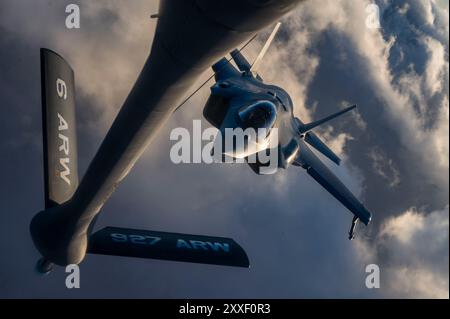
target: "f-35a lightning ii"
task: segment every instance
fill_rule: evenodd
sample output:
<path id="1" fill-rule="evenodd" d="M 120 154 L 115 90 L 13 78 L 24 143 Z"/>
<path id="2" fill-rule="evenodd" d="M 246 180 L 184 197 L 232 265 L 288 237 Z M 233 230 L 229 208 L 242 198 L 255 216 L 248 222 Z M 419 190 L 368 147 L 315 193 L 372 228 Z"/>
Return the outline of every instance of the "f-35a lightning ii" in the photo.
<path id="1" fill-rule="evenodd" d="M 266 84 L 257 72 L 258 67 L 280 27 L 278 23 L 254 63 L 250 64 L 238 49 L 232 51 L 231 56 L 238 69 L 231 64 L 229 59 L 223 58 L 213 65 L 216 83 L 211 87 L 211 93 L 203 112 L 206 119 L 214 126 L 219 129 L 221 141 L 222 155 L 237 158 L 245 158 L 253 171 L 258 174 L 271 174 L 275 171 L 267 168 L 269 162 L 258 160 L 272 150 L 277 152 L 277 168 L 285 169 L 292 165 L 302 167 L 313 178 L 354 214 L 348 238 L 353 240 L 355 227 L 358 220 L 368 226 L 371 219 L 371 214 L 332 172 L 311 150 L 308 144 L 339 166 L 341 159 L 311 130 L 335 118 L 356 108 L 356 104 L 320 120 L 305 124 L 298 118 L 294 116 L 294 108 L 292 100 L 287 92 L 280 87 L 274 85 Z M 244 129 L 251 128 L 256 130 L 265 129 L 262 137 L 258 134 L 256 139 L 249 136 L 245 143 L 225 143 L 226 130 L 234 130 L 238 128 Z M 276 128 L 278 134 L 270 134 Z M 265 145 L 263 149 L 257 147 L 256 145 Z M 248 160 L 252 155 L 255 156 L 253 161 Z M 276 141 L 270 141 L 275 135 Z M 270 145 L 274 145 L 273 149 L 269 149 Z M 253 143 L 254 147 L 249 146 Z"/>

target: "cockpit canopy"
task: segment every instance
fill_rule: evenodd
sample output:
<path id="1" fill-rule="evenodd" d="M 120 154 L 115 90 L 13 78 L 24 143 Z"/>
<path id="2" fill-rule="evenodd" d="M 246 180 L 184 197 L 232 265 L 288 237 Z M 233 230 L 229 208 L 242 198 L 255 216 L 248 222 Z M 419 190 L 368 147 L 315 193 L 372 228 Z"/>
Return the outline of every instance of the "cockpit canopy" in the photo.
<path id="1" fill-rule="evenodd" d="M 264 101 L 259 101 L 244 107 L 238 112 L 238 116 L 244 129 L 248 128 L 252 128 L 256 130 L 259 128 L 271 129 L 275 123 L 277 116 L 277 109 L 276 105 L 272 102 L 267 100 L 262 100 Z"/>

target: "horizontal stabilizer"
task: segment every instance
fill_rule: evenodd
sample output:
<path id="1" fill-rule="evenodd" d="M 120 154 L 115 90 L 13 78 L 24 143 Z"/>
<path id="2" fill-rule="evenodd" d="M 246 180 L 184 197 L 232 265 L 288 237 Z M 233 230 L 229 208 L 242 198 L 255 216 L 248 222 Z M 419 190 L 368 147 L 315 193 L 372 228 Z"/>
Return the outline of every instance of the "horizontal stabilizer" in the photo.
<path id="1" fill-rule="evenodd" d="M 323 119 L 307 124 L 303 124 L 299 126 L 300 133 L 305 133 L 311 130 L 316 127 L 321 125 L 335 118 L 356 108 L 356 104 L 329 116 Z"/>
<path id="2" fill-rule="evenodd" d="M 326 144 L 322 142 L 318 136 L 313 132 L 309 132 L 305 134 L 305 141 L 310 145 L 327 157 L 332 161 L 338 165 L 340 165 L 341 160 Z"/>
<path id="3" fill-rule="evenodd" d="M 172 233 L 111 227 L 107 227 L 91 235 L 90 239 L 88 253 L 95 254 L 167 260 L 185 262 L 241 267 L 249 268 L 249 261 L 247 255 L 241 246 L 236 243 L 233 239 L 227 238 Z"/>

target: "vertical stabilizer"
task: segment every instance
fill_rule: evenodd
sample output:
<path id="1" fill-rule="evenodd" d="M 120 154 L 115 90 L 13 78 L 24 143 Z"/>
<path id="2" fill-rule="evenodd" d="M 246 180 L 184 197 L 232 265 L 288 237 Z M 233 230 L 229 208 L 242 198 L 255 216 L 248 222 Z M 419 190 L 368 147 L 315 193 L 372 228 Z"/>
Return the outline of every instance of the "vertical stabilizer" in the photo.
<path id="1" fill-rule="evenodd" d="M 43 140 L 45 192 L 45 206 L 48 208 L 61 204 L 69 200 L 74 193 L 78 185 L 77 149 L 76 126 L 74 73 L 69 64 L 60 56 L 51 50 L 45 49 L 41 49 L 41 69 L 42 103 Z"/>

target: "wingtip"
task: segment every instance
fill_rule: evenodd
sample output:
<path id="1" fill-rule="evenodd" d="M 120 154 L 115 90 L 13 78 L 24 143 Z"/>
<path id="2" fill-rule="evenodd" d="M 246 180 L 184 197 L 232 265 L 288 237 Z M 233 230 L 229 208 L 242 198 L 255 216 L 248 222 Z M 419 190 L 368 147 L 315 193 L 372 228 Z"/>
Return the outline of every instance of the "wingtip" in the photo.
<path id="1" fill-rule="evenodd" d="M 341 159 L 340 158 L 336 156 L 335 157 L 331 157 L 324 155 L 327 157 L 334 163 L 339 166 L 340 166 L 341 162 Z"/>

